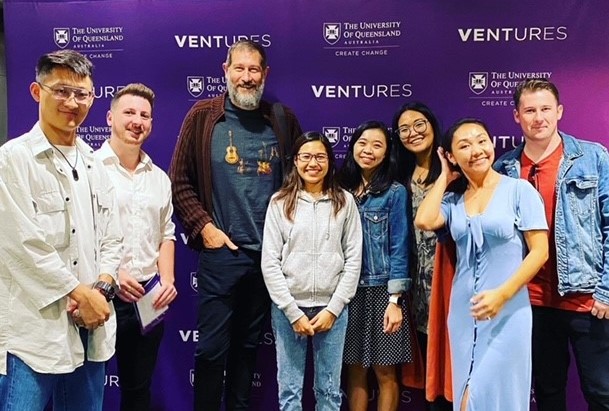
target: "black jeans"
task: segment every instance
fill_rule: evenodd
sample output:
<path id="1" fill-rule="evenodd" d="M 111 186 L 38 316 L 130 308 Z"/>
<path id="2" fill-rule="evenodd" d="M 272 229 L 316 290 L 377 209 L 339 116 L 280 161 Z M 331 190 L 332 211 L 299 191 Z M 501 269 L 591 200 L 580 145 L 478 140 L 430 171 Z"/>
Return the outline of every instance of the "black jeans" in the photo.
<path id="1" fill-rule="evenodd" d="M 542 411 L 566 411 L 566 390 L 568 370 L 570 361 L 569 342 L 571 345 L 577 367 L 582 391 L 591 411 L 609 410 L 609 320 L 600 320 L 590 314 L 543 307 L 533 306 L 533 373 L 537 410 Z"/>
<path id="2" fill-rule="evenodd" d="M 427 411 L 453 411 L 453 404 L 442 396 L 439 396 L 434 399 L 434 401 L 430 402 L 425 399 L 425 405 Z M 417 338 L 423 359 L 426 363 L 427 351 L 427 347 L 428 335 L 422 332 L 417 331 Z"/>
<path id="3" fill-rule="evenodd" d="M 156 364 L 159 347 L 164 331 L 164 321 L 158 324 L 146 334 L 142 335 L 138 318 L 133 304 L 124 302 L 117 297 L 114 301 L 114 305 L 117 317 L 116 357 L 121 395 L 120 407 L 121 411 L 146 411 L 150 409 L 150 390 L 153 372 Z"/>
<path id="4" fill-rule="evenodd" d="M 270 309 L 270 299 L 260 270 L 260 252 L 245 250 L 232 251 L 224 247 L 216 250 L 204 250 L 200 253 L 197 276 L 199 301 L 198 324 L 199 338 L 195 352 L 194 407 L 196 411 L 212 411 L 221 409 L 223 387 L 225 395 L 225 407 L 227 411 L 248 409 L 251 386 L 256 359 L 256 352 L 261 335 L 264 320 Z"/>

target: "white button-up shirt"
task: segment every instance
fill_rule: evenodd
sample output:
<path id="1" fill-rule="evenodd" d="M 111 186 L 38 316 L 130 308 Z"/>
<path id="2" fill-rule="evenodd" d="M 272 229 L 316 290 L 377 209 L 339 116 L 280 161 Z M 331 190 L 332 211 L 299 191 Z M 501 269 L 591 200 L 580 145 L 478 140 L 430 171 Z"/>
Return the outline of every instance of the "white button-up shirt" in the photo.
<path id="1" fill-rule="evenodd" d="M 59 159 L 37 123 L 28 133 L 9 141 L 0 150 L 0 374 L 6 374 L 7 352 L 12 353 L 34 370 L 41 373 L 70 373 L 84 362 L 84 351 L 78 329 L 66 311 L 69 293 L 80 283 L 92 284 L 100 273 L 110 274 L 116 279 L 120 259 L 122 234 L 116 204 L 114 189 L 101 162 L 94 158 L 92 149 L 78 138 L 75 145 L 82 156 L 90 188 L 95 239 L 80 235 L 80 230 L 74 220 L 74 194 L 68 179 L 73 177 Z M 114 354 L 116 323 L 113 311 L 110 320 L 89 334 L 87 359 L 91 361 L 106 361 Z M 95 272 L 82 272 L 81 258 L 92 262 Z M 78 242 L 85 242 L 84 250 L 90 250 L 90 254 L 80 256 Z"/>
<path id="2" fill-rule="evenodd" d="M 158 272 L 158 262 L 160 245 L 166 241 L 175 241 L 175 225 L 172 221 L 173 208 L 171 193 L 171 183 L 165 172 L 155 165 L 147 154 L 141 151 L 140 161 L 133 175 L 123 167 L 108 141 L 105 141 L 101 148 L 94 155 L 103 162 L 116 190 L 121 222 L 124 231 L 123 254 L 121 261 L 120 268 L 140 282 L 146 281 L 152 277 Z"/>

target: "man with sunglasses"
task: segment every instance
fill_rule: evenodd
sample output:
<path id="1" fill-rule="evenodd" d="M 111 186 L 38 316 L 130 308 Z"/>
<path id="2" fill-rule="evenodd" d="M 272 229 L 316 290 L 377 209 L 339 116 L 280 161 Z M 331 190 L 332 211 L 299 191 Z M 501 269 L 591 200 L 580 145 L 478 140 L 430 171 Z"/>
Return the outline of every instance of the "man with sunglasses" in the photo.
<path id="1" fill-rule="evenodd" d="M 230 47 L 223 67 L 228 93 L 195 103 L 184 119 L 171 164 L 170 172 L 175 210 L 188 236 L 188 245 L 200 253 L 197 273 L 199 302 L 197 323 L 199 334 L 195 355 L 194 409 L 208 411 L 219 410 L 224 392 L 226 411 L 247 410 L 258 345 L 264 319 L 270 307 L 270 299 L 263 280 L 260 266 L 263 225 L 270 196 L 281 186 L 284 168 L 290 163 L 284 160 L 292 141 L 302 133 L 293 111 L 282 106 L 283 116 L 262 98 L 268 70 L 265 48 L 249 40 L 240 40 Z"/>
<path id="2" fill-rule="evenodd" d="M 114 353 L 116 324 L 110 302 L 114 295 L 122 238 L 113 188 L 101 162 L 94 158 L 92 149 L 76 136 L 76 131 L 87 115 L 93 101 L 92 63 L 84 56 L 69 49 L 45 54 L 39 59 L 36 69 L 36 79 L 30 86 L 30 93 L 38 105 L 38 121 L 29 132 L 6 143 L 0 150 L 0 241 L 2 245 L 0 259 L 0 410 L 43 410 L 52 396 L 53 410 L 101 410 L 104 390 L 105 363 Z"/>
<path id="3" fill-rule="evenodd" d="M 606 149 L 599 144 L 580 140 L 558 130 L 558 122 L 564 113 L 556 86 L 546 79 L 530 79 L 518 85 L 514 94 L 514 119 L 522 128 L 524 142 L 514 150 L 503 155 L 494 165 L 497 170 L 512 177 L 528 179 L 543 196 L 550 233 L 550 258 L 529 284 L 530 297 L 533 308 L 533 374 L 537 409 L 541 411 L 566 411 L 566 389 L 571 345 L 579 374 L 581 387 L 590 410 L 609 410 L 609 156 Z"/>

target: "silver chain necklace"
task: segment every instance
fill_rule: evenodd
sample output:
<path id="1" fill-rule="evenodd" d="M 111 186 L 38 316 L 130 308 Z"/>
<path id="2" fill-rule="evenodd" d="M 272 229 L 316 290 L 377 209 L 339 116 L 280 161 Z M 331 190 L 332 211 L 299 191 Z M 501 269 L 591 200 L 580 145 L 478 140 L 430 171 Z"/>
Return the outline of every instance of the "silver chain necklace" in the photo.
<path id="1" fill-rule="evenodd" d="M 49 142 L 59 153 L 64 159 L 71 169 L 74 181 L 78 181 L 79 180 L 79 176 L 77 171 L 76 168 L 78 161 L 79 155 L 79 151 L 75 146 L 76 154 L 76 159 L 73 167 L 72 165 L 63 152 L 59 149 L 52 143 L 49 140 Z"/>

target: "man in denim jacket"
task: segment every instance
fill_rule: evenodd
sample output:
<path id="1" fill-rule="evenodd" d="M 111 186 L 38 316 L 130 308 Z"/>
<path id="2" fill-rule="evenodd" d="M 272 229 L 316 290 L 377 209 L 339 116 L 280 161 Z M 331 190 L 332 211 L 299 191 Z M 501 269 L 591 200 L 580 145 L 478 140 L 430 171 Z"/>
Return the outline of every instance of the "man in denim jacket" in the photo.
<path id="1" fill-rule="evenodd" d="M 495 164 L 496 170 L 512 177 L 528 179 L 543 196 L 550 233 L 550 259 L 528 286 L 533 310 L 533 372 L 537 405 L 539 411 L 566 411 L 566 387 L 569 362 L 569 342 L 573 349 L 583 392 L 590 410 L 609 410 L 609 156 L 606 149 L 599 144 L 580 140 L 559 131 L 557 126 L 563 112 L 556 85 L 544 79 L 529 79 L 518 85 L 514 94 L 514 119 L 521 126 L 525 142 L 514 150 L 503 155 Z"/>

